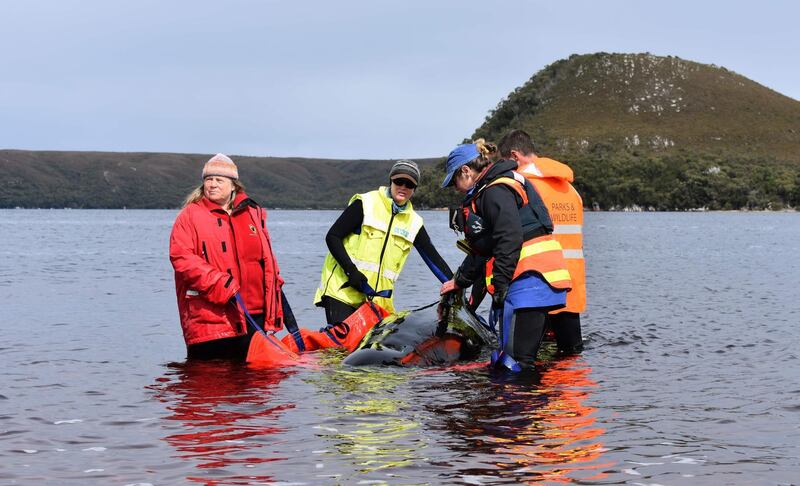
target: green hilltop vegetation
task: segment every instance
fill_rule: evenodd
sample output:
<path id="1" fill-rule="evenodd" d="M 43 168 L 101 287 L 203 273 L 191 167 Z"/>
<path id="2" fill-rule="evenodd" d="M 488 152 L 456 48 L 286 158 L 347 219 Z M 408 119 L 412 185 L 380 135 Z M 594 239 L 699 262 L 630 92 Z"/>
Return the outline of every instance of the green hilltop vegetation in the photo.
<path id="1" fill-rule="evenodd" d="M 800 103 L 726 69 L 666 56 L 599 53 L 573 56 L 547 66 L 501 101 L 471 137 L 497 142 L 511 129 L 522 128 L 532 134 L 538 154 L 566 162 L 572 167 L 586 207 L 607 210 L 634 208 L 661 210 L 722 209 L 779 209 L 800 207 Z M 0 192 L 0 207 L 109 208 L 175 208 L 199 181 L 202 166 L 211 154 L 68 152 L 0 150 L 0 165 L 6 180 L 5 191 Z M 352 194 L 385 184 L 392 160 L 337 160 L 233 156 L 249 194 L 268 208 L 342 208 Z M 418 160 L 423 168 L 423 183 L 413 200 L 416 207 L 442 207 L 458 202 L 456 191 L 439 189 L 443 174 L 443 159 Z"/>
<path id="2" fill-rule="evenodd" d="M 800 103 L 721 67 L 647 54 L 599 54 L 575 55 L 546 67 L 502 100 L 470 138 L 498 142 L 505 133 L 518 127 L 527 131 L 534 140 L 538 154 L 566 162 L 575 170 L 576 183 L 587 207 L 603 209 L 639 208 L 660 210 L 719 209 L 778 209 L 800 206 Z M 424 190 L 419 198 L 436 205 L 453 200 L 451 195 Z M 442 166 L 431 169 L 427 175 L 441 180 Z"/>

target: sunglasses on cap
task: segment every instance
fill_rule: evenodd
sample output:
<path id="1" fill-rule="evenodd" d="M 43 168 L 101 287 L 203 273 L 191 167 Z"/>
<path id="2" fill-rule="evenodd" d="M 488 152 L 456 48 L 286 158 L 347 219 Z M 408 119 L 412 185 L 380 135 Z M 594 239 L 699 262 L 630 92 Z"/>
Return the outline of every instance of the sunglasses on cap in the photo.
<path id="1" fill-rule="evenodd" d="M 412 181 L 408 179 L 404 178 L 395 178 L 397 179 L 393 179 L 390 181 L 396 185 L 410 189 L 416 189 L 417 185 Z"/>

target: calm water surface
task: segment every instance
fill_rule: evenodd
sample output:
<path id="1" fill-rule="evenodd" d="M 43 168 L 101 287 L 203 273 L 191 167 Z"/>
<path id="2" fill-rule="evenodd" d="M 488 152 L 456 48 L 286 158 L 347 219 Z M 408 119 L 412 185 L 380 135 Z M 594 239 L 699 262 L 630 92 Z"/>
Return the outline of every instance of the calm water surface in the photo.
<path id="1" fill-rule="evenodd" d="M 446 370 L 350 369 L 339 366 L 340 356 L 326 354 L 315 368 L 260 370 L 229 363 L 186 363 L 166 246 L 175 211 L 0 210 L 0 484 L 563 484 L 800 484 L 800 363 L 798 359 L 800 215 L 792 213 L 589 213 L 586 219 L 589 306 L 584 316 L 585 353 L 579 358 L 554 359 L 545 352 L 541 373 L 513 378 L 491 374 L 481 365 Z M 272 211 L 268 223 L 293 307 L 304 327 L 321 326 L 324 314 L 310 303 L 324 257 L 323 236 L 338 212 Z M 417 254 L 412 254 L 397 288 L 396 306 L 409 309 L 436 301 L 438 285 Z M 427 227 L 447 260 L 455 267 L 460 258 L 443 212 L 423 213 Z"/>

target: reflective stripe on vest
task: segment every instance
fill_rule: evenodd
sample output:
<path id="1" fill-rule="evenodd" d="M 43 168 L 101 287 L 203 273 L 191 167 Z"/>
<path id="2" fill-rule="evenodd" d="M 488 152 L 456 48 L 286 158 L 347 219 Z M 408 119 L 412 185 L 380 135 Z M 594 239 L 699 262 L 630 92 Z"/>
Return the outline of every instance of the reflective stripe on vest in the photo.
<path id="1" fill-rule="evenodd" d="M 586 307 L 585 265 L 583 250 L 583 205 L 581 197 L 570 183 L 573 179 L 572 169 L 560 162 L 551 159 L 536 157 L 534 161 L 519 167 L 518 171 L 531 182 L 544 201 L 554 225 L 553 234 L 563 247 L 563 253 L 572 282 L 572 289 L 567 295 L 567 306 L 552 313 L 566 312 L 581 313 Z"/>
<path id="2" fill-rule="evenodd" d="M 527 241 L 523 244 L 520 254 L 520 258 L 514 273 L 512 280 L 529 271 L 539 272 L 551 286 L 558 289 L 571 289 L 570 275 L 563 258 L 562 248 L 559 242 L 551 235 L 544 235 Z"/>
<path id="3" fill-rule="evenodd" d="M 564 289 L 568 290 L 572 288 L 572 283 L 569 270 L 563 256 L 563 251 L 559 242 L 551 235 L 545 235 L 526 241 L 522 246 L 518 263 L 512 277 L 512 281 L 527 272 L 532 271 L 541 275 L 552 288 L 559 289 Z M 486 262 L 486 289 L 493 294 L 494 288 L 492 282 L 494 258 Z"/>
<path id="4" fill-rule="evenodd" d="M 563 249 L 563 255 L 565 259 L 584 259 L 582 248 L 582 225 L 555 225 L 553 233 L 562 245 Z"/>
<path id="5" fill-rule="evenodd" d="M 561 244 L 553 235 L 549 234 L 530 239 L 524 242 L 520 251 L 520 257 L 511 280 L 513 280 L 526 272 L 532 271 L 540 274 L 550 286 L 556 289 L 572 289 L 572 284 Z M 520 196 L 524 194 L 523 182 L 516 178 L 522 175 L 515 172 L 514 179 L 506 177 L 500 177 L 488 185 L 493 185 L 498 183 L 507 185 L 514 189 Z M 486 263 L 486 272 L 487 290 L 492 294 L 494 289 L 491 283 L 493 263 L 493 258 Z M 523 197 L 523 201 L 527 201 L 527 197 Z"/>
<path id="6" fill-rule="evenodd" d="M 369 272 L 377 274 L 379 270 L 379 266 L 377 263 L 364 261 L 353 258 L 351 258 L 352 261 L 361 272 L 364 273 Z M 381 269 L 381 273 L 384 278 L 394 281 L 399 277 L 399 273 L 383 268 L 385 269 Z"/>
<path id="7" fill-rule="evenodd" d="M 555 225 L 554 228 L 553 234 L 582 234 L 582 225 Z"/>

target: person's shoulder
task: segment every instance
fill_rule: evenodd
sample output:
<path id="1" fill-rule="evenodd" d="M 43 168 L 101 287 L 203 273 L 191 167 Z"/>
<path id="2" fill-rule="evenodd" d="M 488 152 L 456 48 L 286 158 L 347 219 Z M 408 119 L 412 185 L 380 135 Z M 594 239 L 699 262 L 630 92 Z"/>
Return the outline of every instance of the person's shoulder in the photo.
<path id="1" fill-rule="evenodd" d="M 178 215 L 179 220 L 196 221 L 200 219 L 216 217 L 206 205 L 204 205 L 202 201 L 196 201 L 185 206 Z"/>
<path id="2" fill-rule="evenodd" d="M 510 180 L 495 183 L 488 186 L 482 191 L 485 195 L 492 197 L 502 197 L 507 194 L 512 195 L 518 194 L 518 189 L 512 185 L 518 183 L 512 179 L 508 179 Z"/>
<path id="3" fill-rule="evenodd" d="M 189 217 L 194 210 L 192 207 L 196 205 L 196 203 L 190 203 L 180 209 L 176 217 L 176 220 L 181 220 L 186 218 Z"/>
<path id="4" fill-rule="evenodd" d="M 367 191 L 363 193 L 358 193 L 353 196 L 353 201 L 358 200 L 366 200 L 374 198 L 379 198 L 385 195 L 385 191 L 382 191 L 383 187 L 378 189 L 374 189 L 370 191 Z"/>

